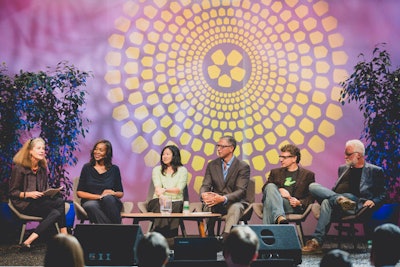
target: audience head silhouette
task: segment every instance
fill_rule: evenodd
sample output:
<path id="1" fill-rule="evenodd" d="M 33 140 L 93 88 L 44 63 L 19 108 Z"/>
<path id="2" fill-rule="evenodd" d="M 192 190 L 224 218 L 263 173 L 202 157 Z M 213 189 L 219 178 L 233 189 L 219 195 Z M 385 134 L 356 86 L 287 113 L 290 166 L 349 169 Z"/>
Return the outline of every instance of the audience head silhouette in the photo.
<path id="1" fill-rule="evenodd" d="M 143 236 L 139 242 L 137 249 L 138 261 L 138 267 L 158 267 L 165 266 L 168 261 L 169 252 L 169 248 L 168 243 L 165 237 L 161 234 L 157 232 L 149 232 Z"/>
<path id="2" fill-rule="evenodd" d="M 385 223 L 375 228 L 374 232 L 372 236 L 372 246 L 370 256 L 370 260 L 372 265 L 377 267 L 386 266 L 395 266 L 399 262 L 400 258 L 399 248 L 400 246 L 400 227 L 394 224 L 390 223 Z"/>
<path id="3" fill-rule="evenodd" d="M 235 266 L 250 266 L 251 262 L 257 259 L 259 246 L 259 241 L 257 236 L 255 232 L 248 226 L 237 226 L 232 229 L 224 241 L 223 246 L 223 254 L 226 263 L 228 267 Z"/>
<path id="4" fill-rule="evenodd" d="M 61 234 L 57 234 L 48 242 L 44 262 L 44 267 L 55 267 L 53 266 L 61 267 L 85 267 L 83 252 L 82 248 L 79 242 L 75 237 L 71 235 Z"/>
<path id="5" fill-rule="evenodd" d="M 320 267 L 352 267 L 352 263 L 349 257 L 349 253 L 340 249 L 333 249 L 324 255 L 320 262 Z"/>

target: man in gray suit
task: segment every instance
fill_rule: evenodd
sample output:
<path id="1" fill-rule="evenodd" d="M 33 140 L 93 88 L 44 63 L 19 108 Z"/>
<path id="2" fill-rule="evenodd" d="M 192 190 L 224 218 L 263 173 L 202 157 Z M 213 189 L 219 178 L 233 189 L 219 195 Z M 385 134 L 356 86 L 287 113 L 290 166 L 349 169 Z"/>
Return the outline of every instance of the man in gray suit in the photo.
<path id="1" fill-rule="evenodd" d="M 385 183 L 383 171 L 381 167 L 365 162 L 365 151 L 364 144 L 359 140 L 347 140 L 345 147 L 345 157 L 346 164 L 340 166 L 338 172 L 339 176 L 333 189 L 329 189 L 317 183 L 311 183 L 309 187 L 310 192 L 317 200 L 321 205 L 320 214 L 317 225 L 311 240 L 307 241 L 306 245 L 302 249 L 303 254 L 308 254 L 321 253 L 325 236 L 329 229 L 332 214 L 339 214 L 341 215 L 354 214 L 363 207 L 367 207 L 371 209 L 381 205 L 386 198 Z"/>
<path id="2" fill-rule="evenodd" d="M 233 225 L 238 223 L 249 203 L 245 201 L 246 192 L 250 177 L 250 167 L 247 163 L 236 158 L 233 153 L 236 147 L 236 140 L 231 136 L 223 136 L 216 145 L 218 158 L 208 163 L 203 183 L 200 189 L 201 198 L 204 206 L 203 211 L 211 211 L 215 213 L 220 213 L 226 216 L 224 232 L 222 235 L 222 239 L 226 238 Z M 215 219 L 210 219 L 207 224 L 209 236 L 214 234 Z"/>

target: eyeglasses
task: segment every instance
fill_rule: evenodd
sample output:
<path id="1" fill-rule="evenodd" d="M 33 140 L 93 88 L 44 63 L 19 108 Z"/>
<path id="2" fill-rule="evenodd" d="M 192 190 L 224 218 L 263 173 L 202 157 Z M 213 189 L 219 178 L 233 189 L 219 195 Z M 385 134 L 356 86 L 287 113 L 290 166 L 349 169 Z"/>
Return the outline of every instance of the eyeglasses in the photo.
<path id="1" fill-rule="evenodd" d="M 360 153 L 358 152 L 353 152 L 349 153 L 345 152 L 345 156 L 349 157 L 355 153 Z"/>
<path id="2" fill-rule="evenodd" d="M 216 148 L 219 149 L 217 148 L 222 148 L 223 149 L 231 146 L 233 145 L 222 145 L 216 144 Z"/>
<path id="3" fill-rule="evenodd" d="M 280 155 L 279 158 L 282 159 L 286 159 L 294 157 L 293 155 L 285 156 Z"/>

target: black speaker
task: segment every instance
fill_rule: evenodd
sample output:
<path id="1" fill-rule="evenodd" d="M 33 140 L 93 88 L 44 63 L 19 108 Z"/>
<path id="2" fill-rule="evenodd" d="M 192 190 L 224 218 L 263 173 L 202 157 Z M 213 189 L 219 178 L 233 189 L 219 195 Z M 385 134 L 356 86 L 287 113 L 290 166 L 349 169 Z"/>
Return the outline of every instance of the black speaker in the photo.
<path id="1" fill-rule="evenodd" d="M 298 236 L 294 225 L 290 224 L 285 225 L 248 225 L 258 236 L 260 245 L 258 253 L 259 253 L 258 259 L 291 259 L 297 265 L 302 263 L 302 257 L 301 248 Z M 234 227 L 239 227 L 242 225 L 238 225 Z"/>
<path id="2" fill-rule="evenodd" d="M 178 237 L 174 239 L 174 254 L 173 261 L 182 260 L 217 260 L 217 253 L 220 249 L 220 244 L 216 237 L 192 237 L 182 238 Z"/>
<path id="3" fill-rule="evenodd" d="M 80 243 L 83 249 L 86 266 L 131 266 L 137 264 L 137 260 L 136 249 L 139 242 L 143 235 L 140 225 L 107 224 L 77 224 L 74 230 L 74 235 Z"/>
<path id="4" fill-rule="evenodd" d="M 187 260 L 173 261 L 169 261 L 166 266 L 167 267 L 223 267 L 227 267 L 227 266 L 226 262 L 222 259 L 223 260 Z M 250 264 L 251 267 L 293 267 L 294 265 L 293 260 L 289 259 L 268 259 L 266 260 L 260 259 L 255 261 Z"/>

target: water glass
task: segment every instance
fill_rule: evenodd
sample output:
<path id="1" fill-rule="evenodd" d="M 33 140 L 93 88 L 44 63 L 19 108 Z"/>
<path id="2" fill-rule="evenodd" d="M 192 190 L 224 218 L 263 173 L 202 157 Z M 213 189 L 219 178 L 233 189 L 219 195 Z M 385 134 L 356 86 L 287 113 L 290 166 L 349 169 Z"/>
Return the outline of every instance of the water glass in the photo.
<path id="1" fill-rule="evenodd" d="M 160 206 L 160 211 L 162 215 L 167 215 L 171 214 L 172 210 L 172 197 L 170 196 L 160 196 L 159 200 Z"/>

